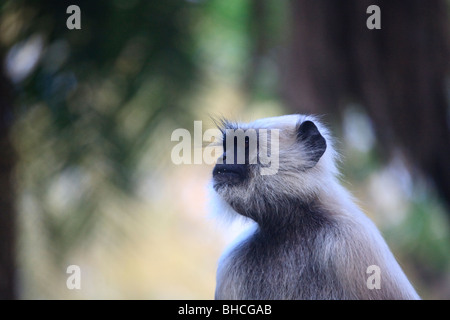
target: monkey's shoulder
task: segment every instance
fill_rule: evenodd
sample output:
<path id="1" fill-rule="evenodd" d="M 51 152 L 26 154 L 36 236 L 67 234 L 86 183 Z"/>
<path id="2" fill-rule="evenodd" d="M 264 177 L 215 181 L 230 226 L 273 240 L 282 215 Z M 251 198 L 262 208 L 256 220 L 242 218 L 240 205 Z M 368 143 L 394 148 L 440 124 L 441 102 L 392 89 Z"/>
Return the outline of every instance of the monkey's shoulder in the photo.
<path id="1" fill-rule="evenodd" d="M 326 294 L 323 290 L 328 290 L 326 283 L 336 283 L 335 274 L 328 264 L 319 262 L 314 252 L 315 246 L 312 242 L 299 236 L 292 236 L 288 237 L 269 235 L 256 228 L 255 231 L 242 238 L 224 253 L 220 260 L 217 276 L 216 298 L 221 299 L 288 299 L 325 298 Z"/>
<path id="2" fill-rule="evenodd" d="M 337 222 L 315 230 L 315 236 L 304 237 L 304 232 L 276 236 L 268 234 L 256 228 L 234 243 L 222 256 L 219 265 L 217 276 L 216 298 L 221 299 L 409 299 L 418 297 L 399 267 L 384 241 L 376 230 L 363 225 L 359 222 L 350 227 L 344 227 Z M 370 289 L 367 284 L 369 267 L 378 266 L 382 273 L 383 282 L 380 289 Z"/>

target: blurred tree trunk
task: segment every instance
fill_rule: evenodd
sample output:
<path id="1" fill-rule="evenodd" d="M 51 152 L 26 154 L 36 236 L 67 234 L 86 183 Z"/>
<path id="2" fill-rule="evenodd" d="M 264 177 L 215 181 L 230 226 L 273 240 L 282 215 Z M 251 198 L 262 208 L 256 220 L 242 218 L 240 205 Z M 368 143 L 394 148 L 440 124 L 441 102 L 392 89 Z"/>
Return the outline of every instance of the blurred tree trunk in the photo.
<path id="1" fill-rule="evenodd" d="M 338 120 L 348 102 L 360 102 L 372 120 L 381 145 L 388 152 L 399 146 L 414 167 L 419 169 L 432 180 L 445 202 L 450 208 L 450 133 L 448 123 L 448 103 L 446 99 L 446 80 L 450 59 L 448 42 L 449 38 L 448 9 L 445 0 L 412 0 L 407 2 L 396 0 L 383 1 L 349 0 L 336 1 L 332 0 L 300 0 L 290 2 L 292 39 L 285 68 L 284 96 L 291 107 L 302 112 L 330 114 Z M 372 15 L 365 12 L 372 3 L 381 8 L 381 30 L 369 30 L 366 25 L 367 18 Z"/>
<path id="2" fill-rule="evenodd" d="M 4 70 L 3 63 L 0 63 L 0 299 L 16 299 L 16 276 L 15 272 L 16 268 L 15 242 L 16 238 L 16 223 L 14 205 L 14 201 L 13 170 L 15 162 L 14 152 L 9 135 L 9 129 L 12 119 L 12 100 L 11 93 L 12 88 L 9 81 L 5 75 Z M 0 54 L 0 61 L 4 62 Z"/>

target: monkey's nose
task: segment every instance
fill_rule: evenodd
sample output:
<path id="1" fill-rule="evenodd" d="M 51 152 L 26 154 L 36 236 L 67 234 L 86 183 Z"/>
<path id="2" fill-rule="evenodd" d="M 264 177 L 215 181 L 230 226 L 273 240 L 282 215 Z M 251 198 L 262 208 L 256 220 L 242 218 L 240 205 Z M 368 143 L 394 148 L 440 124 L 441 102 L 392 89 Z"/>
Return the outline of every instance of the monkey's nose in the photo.
<path id="1" fill-rule="evenodd" d="M 217 181 L 236 182 L 243 180 L 247 177 L 247 169 L 248 169 L 246 165 L 234 164 L 216 164 L 213 170 L 213 176 Z"/>

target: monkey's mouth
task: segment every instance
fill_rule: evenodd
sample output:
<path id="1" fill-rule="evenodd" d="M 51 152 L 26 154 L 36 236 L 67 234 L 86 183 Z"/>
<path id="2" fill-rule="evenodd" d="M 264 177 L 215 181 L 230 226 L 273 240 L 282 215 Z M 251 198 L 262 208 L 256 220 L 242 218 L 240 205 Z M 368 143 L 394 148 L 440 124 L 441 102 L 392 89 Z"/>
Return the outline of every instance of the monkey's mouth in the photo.
<path id="1" fill-rule="evenodd" d="M 248 169 L 246 165 L 240 164 L 216 164 L 213 170 L 214 188 L 218 188 L 225 185 L 234 185 L 243 182 L 246 178 Z"/>

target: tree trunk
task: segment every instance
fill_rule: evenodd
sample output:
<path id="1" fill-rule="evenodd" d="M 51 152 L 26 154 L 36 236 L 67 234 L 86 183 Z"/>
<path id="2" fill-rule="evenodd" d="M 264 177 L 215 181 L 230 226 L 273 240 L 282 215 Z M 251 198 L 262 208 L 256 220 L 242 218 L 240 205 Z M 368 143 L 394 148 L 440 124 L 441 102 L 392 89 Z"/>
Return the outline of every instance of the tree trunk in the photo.
<path id="1" fill-rule="evenodd" d="M 285 98 L 291 107 L 304 113 L 326 113 L 338 119 L 349 102 L 359 102 L 372 119 L 381 146 L 388 152 L 400 147 L 413 167 L 419 169 L 433 181 L 444 202 L 450 207 L 450 134 L 448 122 L 448 104 L 445 93 L 446 85 L 445 80 L 449 70 L 449 41 L 448 9 L 445 0 L 412 0 L 407 2 L 395 0 L 374 1 L 362 0 L 300 0 L 291 2 L 292 43 L 285 72 Z M 366 11 L 371 4 L 378 5 L 381 11 L 381 30 L 369 30 L 365 24 L 369 15 Z"/>
<path id="2" fill-rule="evenodd" d="M 3 60 L 0 54 L 0 154 L 0 299 L 16 299 L 16 247 L 16 223 L 14 195 L 13 172 L 15 161 L 15 155 L 9 135 L 9 130 L 12 120 L 12 101 L 10 81 L 6 78 L 3 67 Z"/>

